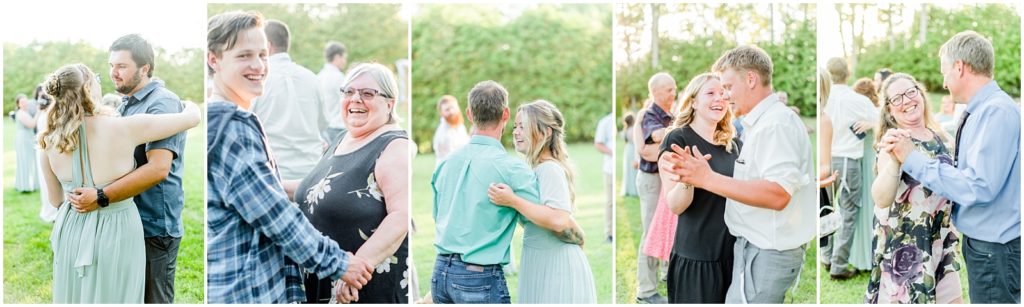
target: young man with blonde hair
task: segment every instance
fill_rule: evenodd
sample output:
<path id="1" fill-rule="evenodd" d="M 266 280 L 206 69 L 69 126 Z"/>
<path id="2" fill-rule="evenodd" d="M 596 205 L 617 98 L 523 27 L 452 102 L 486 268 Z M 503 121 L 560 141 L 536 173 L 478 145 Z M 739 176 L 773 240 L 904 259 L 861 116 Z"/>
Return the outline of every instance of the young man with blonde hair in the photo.
<path id="1" fill-rule="evenodd" d="M 661 157 L 676 166 L 662 169 L 679 176 L 676 180 L 727 198 L 725 220 L 730 232 L 737 238 L 734 248 L 734 263 L 730 286 L 726 298 L 726 303 L 782 303 L 786 289 L 795 284 L 802 266 L 807 245 L 815 235 L 816 216 L 815 211 L 816 203 L 810 142 L 804 127 L 798 116 L 778 100 L 772 89 L 773 63 L 765 51 L 755 46 L 741 46 L 728 51 L 718 59 L 711 69 L 719 75 L 727 97 L 735 104 L 734 112 L 742 117 L 742 124 L 745 128 L 742 138 L 744 146 L 736 162 L 733 177 L 721 175 L 711 170 L 708 161 L 711 156 L 705 156 L 695 147 L 691 151 L 676 147 Z"/>

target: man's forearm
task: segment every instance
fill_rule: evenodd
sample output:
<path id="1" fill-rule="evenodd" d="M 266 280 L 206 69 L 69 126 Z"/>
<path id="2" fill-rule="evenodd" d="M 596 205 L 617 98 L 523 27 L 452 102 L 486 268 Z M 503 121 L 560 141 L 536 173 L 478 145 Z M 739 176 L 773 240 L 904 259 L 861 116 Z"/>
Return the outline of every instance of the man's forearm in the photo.
<path id="1" fill-rule="evenodd" d="M 107 186 L 103 188 L 104 193 L 108 198 L 111 203 L 118 202 L 138 195 L 162 181 L 166 178 L 167 173 L 161 168 L 155 165 L 146 164 L 124 176 Z"/>
<path id="2" fill-rule="evenodd" d="M 762 179 L 750 180 L 740 180 L 714 173 L 707 182 L 701 188 L 724 197 L 750 206 L 781 211 L 787 206 L 791 197 L 781 186 L 776 183 Z"/>

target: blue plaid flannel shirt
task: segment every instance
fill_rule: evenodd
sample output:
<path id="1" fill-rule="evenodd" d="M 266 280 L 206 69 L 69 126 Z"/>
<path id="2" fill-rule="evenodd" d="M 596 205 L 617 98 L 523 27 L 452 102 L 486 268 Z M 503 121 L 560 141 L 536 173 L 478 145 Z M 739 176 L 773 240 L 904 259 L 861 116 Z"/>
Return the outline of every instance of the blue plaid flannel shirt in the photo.
<path id="1" fill-rule="evenodd" d="M 253 114 L 239 109 L 234 104 L 225 102 L 208 103 L 208 141 L 207 204 L 208 226 L 207 286 L 209 303 L 288 303 L 305 301 L 300 267 L 322 278 L 339 279 L 347 269 L 349 257 L 335 242 L 323 235 L 311 225 L 298 208 L 291 203 L 282 187 L 274 161 L 268 153 L 262 126 Z"/>

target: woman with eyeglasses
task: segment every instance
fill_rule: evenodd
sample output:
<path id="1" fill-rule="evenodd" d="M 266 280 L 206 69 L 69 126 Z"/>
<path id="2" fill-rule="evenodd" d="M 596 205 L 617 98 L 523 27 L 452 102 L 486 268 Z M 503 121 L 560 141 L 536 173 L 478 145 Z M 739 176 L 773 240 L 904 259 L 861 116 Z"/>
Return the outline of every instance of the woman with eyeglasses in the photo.
<path id="1" fill-rule="evenodd" d="M 329 279 L 321 279 L 312 274 L 305 276 L 307 303 L 379 303 L 406 304 L 409 282 L 407 261 L 408 253 L 408 203 L 410 194 L 407 182 L 410 159 L 408 134 L 398 125 L 399 119 L 395 112 L 399 86 L 391 70 L 380 64 L 359 64 L 348 72 L 341 95 L 341 117 L 349 131 L 329 146 L 314 169 L 300 182 L 286 183 L 286 190 L 312 224 L 325 235 L 336 241 L 343 250 L 355 251 L 355 255 L 365 259 L 376 268 L 371 280 L 360 289 L 341 281 L 333 282 Z"/>
<path id="2" fill-rule="evenodd" d="M 962 291 L 959 275 L 960 265 L 957 261 L 958 236 L 951 222 L 952 205 L 948 200 L 924 187 L 920 182 L 900 170 L 900 162 L 892 154 L 892 146 L 881 143 L 884 135 L 897 135 L 910 138 L 916 150 L 943 163 L 952 164 L 951 149 L 948 145 L 950 138 L 931 117 L 927 95 L 920 84 L 910 75 L 897 72 L 884 81 L 880 92 L 883 105 L 880 114 L 879 134 L 875 139 L 878 148 L 875 180 L 871 188 L 871 193 L 877 207 L 883 210 L 876 210 L 874 263 L 865 298 L 867 303 L 934 303 L 945 304 L 962 302 Z"/>

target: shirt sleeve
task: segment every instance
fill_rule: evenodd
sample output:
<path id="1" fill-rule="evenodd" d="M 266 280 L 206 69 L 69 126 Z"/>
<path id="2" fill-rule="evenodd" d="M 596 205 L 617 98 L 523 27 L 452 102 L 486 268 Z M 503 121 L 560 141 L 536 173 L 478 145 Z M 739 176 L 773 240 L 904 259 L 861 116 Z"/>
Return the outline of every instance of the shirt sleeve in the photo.
<path id="1" fill-rule="evenodd" d="M 181 154 L 182 147 L 184 143 L 185 133 L 179 132 L 167 138 L 147 143 L 145 147 L 146 152 L 157 149 L 165 149 L 172 153 L 175 159 Z M 150 103 L 145 111 L 146 114 L 172 114 L 182 112 L 183 108 L 180 100 L 170 97 L 161 97 Z"/>
<path id="2" fill-rule="evenodd" d="M 664 127 L 660 121 L 659 117 L 649 112 L 647 112 L 643 118 L 643 120 L 641 123 L 641 135 L 644 141 L 644 144 L 654 144 L 652 137 L 653 132 Z M 656 107 L 652 105 L 651 107 Z"/>
<path id="3" fill-rule="evenodd" d="M 606 146 L 610 144 L 610 138 L 611 138 L 608 134 L 608 126 L 610 122 L 607 117 L 599 121 L 595 132 L 594 144 L 602 144 L 606 145 Z"/>
<path id="4" fill-rule="evenodd" d="M 801 163 L 808 163 L 810 150 L 806 137 L 806 132 L 801 129 L 791 129 L 790 125 L 775 123 L 768 127 L 759 135 L 760 139 L 758 143 L 768 145 L 757 148 L 748 148 L 754 153 L 748 158 L 758 162 L 757 170 L 760 175 L 759 178 L 779 184 L 791 197 L 802 187 L 810 182 L 811 176 L 801 170 Z"/>
<path id="5" fill-rule="evenodd" d="M 506 183 L 510 186 L 517 196 L 521 197 L 530 202 L 535 203 L 540 203 L 539 190 L 536 176 L 532 170 L 528 168 L 526 164 L 520 161 L 508 161 L 511 163 L 505 163 L 506 175 Z M 514 159 L 509 156 L 509 160 Z"/>
<path id="6" fill-rule="evenodd" d="M 660 150 L 659 157 L 666 152 L 672 152 L 671 145 L 674 144 L 682 148 L 688 146 L 683 136 L 683 132 L 682 128 L 672 129 L 666 136 L 665 139 L 660 146 Z"/>
<path id="7" fill-rule="evenodd" d="M 541 202 L 540 203 L 549 207 L 566 211 L 572 213 L 572 199 L 565 171 L 558 165 L 554 163 L 544 163 L 539 166 L 537 170 L 537 178 L 539 185 L 539 189 Z"/>
<path id="8" fill-rule="evenodd" d="M 983 138 L 967 144 L 961 140 L 961 146 L 969 145 L 960 149 L 960 168 L 931 159 L 920 153 L 912 150 L 900 168 L 934 192 L 963 206 L 970 206 L 982 203 L 990 203 L 996 198 L 1003 185 L 1007 184 L 1013 163 L 1018 157 L 1020 138 L 1020 129 L 1006 129 L 1020 125 L 1020 116 L 1016 110 L 1000 110 L 1000 108 L 988 108 L 976 115 L 972 114 L 969 121 L 977 124 L 976 129 L 971 129 L 968 135 Z"/>
<path id="9" fill-rule="evenodd" d="M 230 161 L 235 163 L 227 174 L 228 190 L 225 201 L 226 205 L 236 211 L 242 219 L 278 245 L 287 256 L 304 268 L 317 274 L 319 278 L 339 279 L 347 269 L 349 257 L 335 242 L 324 236 L 308 222 L 299 209 L 290 202 L 268 158 L 260 134 L 247 128 L 246 134 L 227 147 L 234 156 Z"/>

